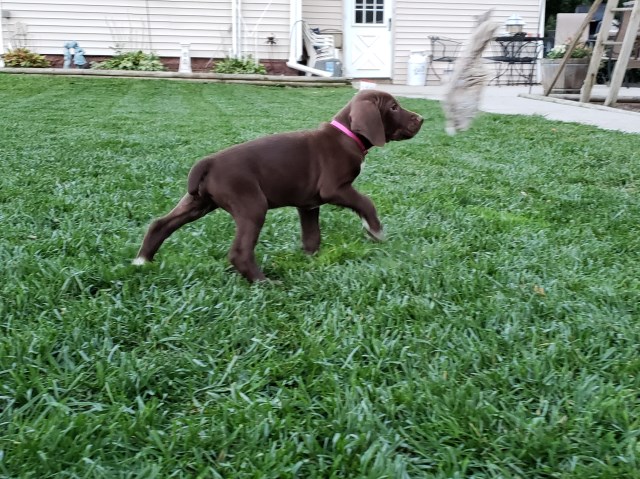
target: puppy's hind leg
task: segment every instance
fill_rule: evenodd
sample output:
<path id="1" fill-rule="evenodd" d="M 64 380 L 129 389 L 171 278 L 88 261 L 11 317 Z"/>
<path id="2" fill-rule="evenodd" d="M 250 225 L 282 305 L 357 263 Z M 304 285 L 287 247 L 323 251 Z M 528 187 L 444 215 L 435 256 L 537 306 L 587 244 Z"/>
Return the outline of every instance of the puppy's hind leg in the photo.
<path id="1" fill-rule="evenodd" d="M 266 200 L 264 205 L 252 204 L 250 208 L 244 208 L 232 211 L 232 215 L 236 224 L 236 235 L 229 253 L 229 259 L 238 272 L 250 282 L 266 280 L 266 277 L 259 267 L 256 262 L 254 250 L 258 240 L 261 229 L 264 223 L 267 211 Z"/>
<path id="2" fill-rule="evenodd" d="M 157 251 L 165 240 L 174 232 L 187 223 L 192 222 L 202 217 L 218 207 L 212 200 L 186 194 L 179 202 L 174 209 L 165 216 L 154 221 L 150 226 L 145 236 L 141 247 L 136 257 L 132 262 L 135 265 L 141 265 L 152 260 Z"/>

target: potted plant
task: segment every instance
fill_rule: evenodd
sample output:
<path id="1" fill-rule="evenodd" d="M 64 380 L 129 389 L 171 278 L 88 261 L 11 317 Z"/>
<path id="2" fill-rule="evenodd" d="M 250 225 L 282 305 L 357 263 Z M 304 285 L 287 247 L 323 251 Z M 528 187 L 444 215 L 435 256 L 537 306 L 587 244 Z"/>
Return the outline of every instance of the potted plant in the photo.
<path id="1" fill-rule="evenodd" d="M 551 92 L 552 93 L 579 93 L 586 77 L 590 61 L 592 50 L 585 44 L 578 44 L 573 50 Z M 541 59 L 542 73 L 542 84 L 546 91 L 554 77 L 568 50 L 568 43 L 556 46 L 547 53 L 546 58 Z"/>

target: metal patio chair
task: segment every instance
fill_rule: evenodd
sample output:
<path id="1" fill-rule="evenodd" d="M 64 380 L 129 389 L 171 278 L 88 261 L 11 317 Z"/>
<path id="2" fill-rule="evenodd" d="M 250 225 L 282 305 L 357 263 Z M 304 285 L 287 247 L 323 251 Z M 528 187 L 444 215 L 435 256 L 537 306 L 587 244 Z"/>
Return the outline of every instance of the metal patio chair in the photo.
<path id="1" fill-rule="evenodd" d="M 458 57 L 463 43 L 448 37 L 438 36 L 429 36 L 431 46 L 431 50 L 429 56 L 429 68 L 440 81 L 442 81 L 442 79 L 435 68 L 434 63 L 442 62 L 446 64 L 444 72 L 446 76 L 453 71 L 453 64 Z"/>

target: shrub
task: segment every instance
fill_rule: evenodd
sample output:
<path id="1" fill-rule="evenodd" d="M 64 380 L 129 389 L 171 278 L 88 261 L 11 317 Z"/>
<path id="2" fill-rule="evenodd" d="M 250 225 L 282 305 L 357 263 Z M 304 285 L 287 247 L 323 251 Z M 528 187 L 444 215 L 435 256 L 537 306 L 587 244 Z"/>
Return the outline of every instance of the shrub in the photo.
<path id="1" fill-rule="evenodd" d="M 26 48 L 17 48 L 2 55 L 6 67 L 40 68 L 45 68 L 50 67 L 50 62 L 43 56 L 33 52 Z"/>
<path id="2" fill-rule="evenodd" d="M 215 73 L 228 74 L 266 74 L 267 72 L 264 66 L 255 62 L 251 56 L 244 58 L 227 58 L 219 62 L 214 66 L 213 70 Z"/>
<path id="3" fill-rule="evenodd" d="M 92 69 L 113 70 L 124 70 L 147 71 L 162 71 L 166 69 L 159 59 L 154 53 L 145 53 L 141 51 L 135 52 L 119 52 L 111 58 L 102 62 L 92 64 Z"/>

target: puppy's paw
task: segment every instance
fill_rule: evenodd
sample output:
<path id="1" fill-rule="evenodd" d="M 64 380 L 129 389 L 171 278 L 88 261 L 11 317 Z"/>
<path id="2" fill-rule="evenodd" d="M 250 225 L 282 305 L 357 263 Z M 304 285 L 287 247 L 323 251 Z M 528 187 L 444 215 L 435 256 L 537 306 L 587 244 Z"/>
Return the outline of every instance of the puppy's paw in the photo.
<path id="1" fill-rule="evenodd" d="M 363 217 L 362 222 L 363 226 L 369 235 L 374 239 L 381 242 L 386 240 L 382 227 L 380 230 L 376 231 L 373 230 L 365 219 Z"/>
<path id="2" fill-rule="evenodd" d="M 148 262 L 148 260 L 143 257 L 137 257 L 132 260 L 131 264 L 135 266 L 142 266 Z"/>
<path id="3" fill-rule="evenodd" d="M 316 246 L 311 247 L 307 247 L 303 246 L 302 250 L 306 255 L 311 256 L 315 255 L 318 253 L 319 249 L 319 247 L 314 247 Z"/>

